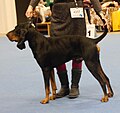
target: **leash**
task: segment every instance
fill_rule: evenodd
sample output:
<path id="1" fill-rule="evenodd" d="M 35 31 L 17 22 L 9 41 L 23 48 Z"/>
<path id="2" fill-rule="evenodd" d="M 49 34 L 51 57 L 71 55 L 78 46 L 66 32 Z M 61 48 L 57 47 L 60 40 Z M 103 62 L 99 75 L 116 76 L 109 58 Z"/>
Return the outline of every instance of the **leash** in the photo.
<path id="1" fill-rule="evenodd" d="M 78 5 L 77 0 L 74 0 L 76 7 L 78 7 Z"/>
<path id="2" fill-rule="evenodd" d="M 27 22 L 33 26 L 35 29 L 36 27 L 34 23 L 33 24 L 34 18 L 35 17 L 28 17 L 30 18 L 26 18 L 28 19 Z"/>

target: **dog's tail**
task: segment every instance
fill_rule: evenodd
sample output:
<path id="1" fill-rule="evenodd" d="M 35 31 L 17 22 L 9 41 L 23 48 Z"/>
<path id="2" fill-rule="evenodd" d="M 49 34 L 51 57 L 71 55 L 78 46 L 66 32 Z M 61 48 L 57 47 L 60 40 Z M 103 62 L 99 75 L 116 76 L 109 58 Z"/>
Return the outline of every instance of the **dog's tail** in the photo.
<path id="1" fill-rule="evenodd" d="M 99 38 L 94 39 L 94 41 L 96 44 L 102 40 L 107 34 L 108 32 L 107 25 L 104 26 L 104 30 L 103 34 L 98 37 Z"/>

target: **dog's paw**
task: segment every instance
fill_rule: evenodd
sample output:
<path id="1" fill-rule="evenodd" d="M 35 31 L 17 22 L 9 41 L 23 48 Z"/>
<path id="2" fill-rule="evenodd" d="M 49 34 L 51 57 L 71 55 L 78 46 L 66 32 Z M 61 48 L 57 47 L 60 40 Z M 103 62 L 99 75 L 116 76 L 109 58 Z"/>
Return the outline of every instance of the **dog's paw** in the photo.
<path id="1" fill-rule="evenodd" d="M 108 93 L 108 97 L 111 97 L 109 98 L 113 97 L 114 94 L 112 93 Z"/>
<path id="2" fill-rule="evenodd" d="M 51 100 L 55 100 L 56 99 L 56 95 L 52 95 L 52 97 L 51 95 L 49 99 Z"/>
<path id="3" fill-rule="evenodd" d="M 49 99 L 47 98 L 43 99 L 40 103 L 42 104 L 46 104 L 49 103 Z"/>
<path id="4" fill-rule="evenodd" d="M 109 99 L 108 96 L 104 96 L 101 100 L 101 102 L 108 102 Z"/>

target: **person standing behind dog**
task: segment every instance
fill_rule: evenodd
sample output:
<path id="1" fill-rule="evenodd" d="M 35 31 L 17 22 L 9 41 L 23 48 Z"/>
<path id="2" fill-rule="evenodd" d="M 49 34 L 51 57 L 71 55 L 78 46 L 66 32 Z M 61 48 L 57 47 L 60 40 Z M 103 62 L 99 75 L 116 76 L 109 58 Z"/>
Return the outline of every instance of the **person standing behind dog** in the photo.
<path id="1" fill-rule="evenodd" d="M 83 8 L 83 0 L 54 0 L 54 4 L 52 8 L 51 25 L 51 36 L 58 37 L 56 36 L 67 35 L 81 35 L 86 36 L 86 25 L 84 16 L 85 16 Z M 62 65 L 57 67 L 57 73 L 59 77 L 61 83 L 61 87 L 60 91 L 56 94 L 56 98 L 60 98 L 66 96 L 67 94 L 69 98 L 77 98 L 79 94 L 79 82 L 81 77 L 82 67 L 82 59 L 73 59 L 72 62 L 72 72 L 71 89 L 69 89 L 69 84 L 68 77 L 67 73 L 66 66 L 65 64 Z M 32 17 L 32 12 L 34 7 L 38 4 L 39 0 L 31 0 L 27 10 L 26 12 L 26 16 L 28 17 Z M 97 14 L 101 15 L 104 20 L 104 17 L 101 11 L 101 6 L 99 0 L 90 0 L 93 5 L 94 8 L 97 13 Z M 78 12 L 79 13 L 74 13 L 74 12 Z M 74 36 L 73 37 L 74 39 Z"/>

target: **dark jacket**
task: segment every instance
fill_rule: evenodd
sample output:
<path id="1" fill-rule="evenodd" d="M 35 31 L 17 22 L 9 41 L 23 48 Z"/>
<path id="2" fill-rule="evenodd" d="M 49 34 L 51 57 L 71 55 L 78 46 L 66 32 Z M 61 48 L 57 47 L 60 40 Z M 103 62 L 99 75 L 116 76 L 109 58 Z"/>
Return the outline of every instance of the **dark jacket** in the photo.
<path id="1" fill-rule="evenodd" d="M 70 12 L 70 8 L 75 7 L 75 5 L 74 0 L 72 1 L 74 2 L 62 2 L 66 0 L 55 0 L 55 2 L 52 8 L 51 26 L 51 36 L 67 35 L 81 35 L 85 36 L 86 34 L 86 27 L 85 18 L 71 18 Z M 99 13 L 101 10 L 101 6 L 99 0 L 90 0 L 93 5 L 94 8 L 97 13 Z M 39 0 L 31 0 L 30 5 L 32 5 L 34 7 L 38 4 Z M 78 5 L 81 7 L 83 7 L 83 1 L 81 0 L 76 0 L 78 1 Z"/>
<path id="2" fill-rule="evenodd" d="M 67 35 L 81 35 L 85 36 L 86 34 L 86 28 L 85 19 L 83 18 L 71 18 L 70 9 L 71 8 L 72 8 L 76 7 L 74 2 L 71 2 L 67 3 L 58 3 L 54 4 L 52 10 L 51 25 L 51 34 L 52 36 Z M 81 7 L 83 7 L 83 5 L 82 1 L 79 1 L 78 4 Z"/>
<path id="3" fill-rule="evenodd" d="M 98 14 L 101 10 L 101 6 L 99 0 L 90 0 L 93 5 L 93 6 L 97 13 L 98 11 Z M 31 0 L 30 2 L 30 6 L 31 5 L 34 7 L 38 4 L 40 0 Z M 56 1 L 60 1 L 60 0 L 54 0 Z M 65 1 L 66 0 L 62 0 L 61 1 Z M 75 0 L 73 0 L 73 1 L 74 1 Z"/>

